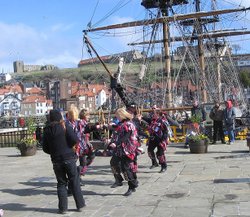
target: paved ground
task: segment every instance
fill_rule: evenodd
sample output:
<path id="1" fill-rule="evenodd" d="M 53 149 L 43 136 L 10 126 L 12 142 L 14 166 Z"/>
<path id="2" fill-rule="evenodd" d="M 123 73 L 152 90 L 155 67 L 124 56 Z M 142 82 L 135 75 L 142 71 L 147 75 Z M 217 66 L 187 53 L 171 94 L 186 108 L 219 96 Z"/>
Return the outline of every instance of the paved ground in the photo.
<path id="1" fill-rule="evenodd" d="M 124 197 L 123 194 L 127 189 L 127 183 L 123 186 L 116 189 L 111 189 L 110 185 L 114 182 L 109 165 L 110 157 L 97 157 L 95 161 L 84 178 L 85 184 L 82 189 L 87 205 L 82 213 L 75 212 L 75 205 L 72 197 L 69 197 L 69 212 L 63 216 L 114 217 L 145 217 L 149 216 L 160 217 L 220 217 L 224 216 L 231 217 L 239 216 L 250 217 L 250 160 L 249 149 L 246 145 L 246 141 L 238 141 L 231 146 L 219 144 L 215 145 L 210 145 L 206 154 L 192 154 L 180 144 L 175 144 L 169 145 L 167 153 L 168 163 L 168 168 L 167 173 L 163 174 L 158 173 L 159 168 L 149 170 L 150 162 L 146 154 L 140 156 L 138 177 L 140 185 L 136 192 L 130 197 Z M 56 181 L 52 170 L 52 166 L 48 155 L 39 150 L 35 156 L 27 157 L 21 157 L 18 150 L 14 148 L 0 148 L 0 155 L 1 174 L 0 183 L 0 206 L 5 212 L 4 217 L 24 217 L 43 216 L 45 217 L 58 216 L 57 211 Z"/>

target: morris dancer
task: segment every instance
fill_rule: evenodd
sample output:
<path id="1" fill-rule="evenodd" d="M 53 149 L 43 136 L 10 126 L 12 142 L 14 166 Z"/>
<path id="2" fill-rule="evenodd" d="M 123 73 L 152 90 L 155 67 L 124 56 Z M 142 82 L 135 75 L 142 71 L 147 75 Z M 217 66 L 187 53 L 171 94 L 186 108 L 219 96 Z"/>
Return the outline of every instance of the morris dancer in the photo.
<path id="1" fill-rule="evenodd" d="M 122 186 L 123 177 L 122 177 L 120 172 L 122 171 L 124 177 L 128 182 L 129 187 L 127 191 L 123 196 L 128 196 L 135 192 L 138 185 L 137 177 L 136 173 L 137 169 L 135 163 L 135 158 L 137 154 L 136 152 L 138 147 L 140 144 L 137 139 L 137 131 L 132 121 L 133 115 L 127 112 L 124 108 L 121 108 L 116 111 L 115 115 L 119 119 L 120 123 L 117 125 L 116 132 L 114 139 L 114 142 L 109 145 L 114 151 L 110 163 L 116 182 L 115 181 L 114 186 Z"/>
<path id="2" fill-rule="evenodd" d="M 150 136 L 148 142 L 147 141 L 148 150 L 148 154 L 152 162 L 152 166 L 149 168 L 151 169 L 158 166 L 158 163 L 156 157 L 157 155 L 157 157 L 161 166 L 160 174 L 161 173 L 165 172 L 167 168 L 167 164 L 165 154 L 166 148 L 168 144 L 169 132 L 169 124 L 166 117 L 165 116 L 160 110 L 156 109 L 153 116 L 150 124 L 148 128 Z M 154 150 L 154 149 L 157 148 L 156 156 Z"/>
<path id="3" fill-rule="evenodd" d="M 78 123 L 78 128 L 79 136 L 81 137 L 80 141 L 79 152 L 80 172 L 81 175 L 85 175 L 86 170 L 87 172 L 87 167 L 92 163 L 95 157 L 93 146 L 89 141 L 90 136 L 90 132 L 92 132 L 100 129 L 101 128 L 99 124 L 91 125 L 88 123 L 89 115 L 88 111 L 86 109 L 82 109 L 80 112 L 79 117 L 80 119 Z"/>
<path id="4" fill-rule="evenodd" d="M 98 125 L 90 126 L 87 122 L 89 116 L 86 110 L 81 110 L 80 115 L 78 110 L 75 106 L 71 106 L 71 107 L 68 112 L 68 116 L 67 123 L 73 128 L 79 139 L 79 142 L 76 148 L 76 152 L 79 157 L 79 161 L 80 165 L 78 168 L 80 175 L 85 175 L 86 169 L 87 171 L 87 166 L 91 164 L 92 163 L 95 156 L 93 150 L 93 146 L 90 144 L 89 139 L 89 133 L 100 128 L 100 126 Z M 79 121 L 78 117 L 78 113 L 80 118 L 80 120 Z M 82 180 L 81 179 L 81 184 L 83 184 Z"/>

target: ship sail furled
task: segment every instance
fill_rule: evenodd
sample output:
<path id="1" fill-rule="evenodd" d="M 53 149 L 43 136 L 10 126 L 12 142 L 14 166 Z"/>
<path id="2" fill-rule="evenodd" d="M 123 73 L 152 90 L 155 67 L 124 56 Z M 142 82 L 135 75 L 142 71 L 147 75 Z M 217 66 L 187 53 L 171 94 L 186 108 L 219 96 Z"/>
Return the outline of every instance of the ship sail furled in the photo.
<path id="1" fill-rule="evenodd" d="M 142 0 L 141 4 L 146 10 L 147 19 L 99 27 L 93 27 L 89 26 L 84 32 L 84 34 L 98 33 L 102 32 L 102 36 L 122 36 L 119 33 L 120 29 L 128 29 L 127 34 L 134 28 L 137 28 L 130 35 L 139 36 L 127 45 L 131 46 L 133 51 L 141 50 L 141 58 L 124 58 L 124 64 L 121 85 L 132 88 L 136 94 L 133 95 L 138 98 L 133 100 L 147 107 L 155 103 L 163 107 L 169 107 L 189 104 L 192 99 L 197 98 L 204 102 L 222 101 L 231 98 L 237 101 L 244 106 L 245 102 L 238 74 L 231 57 L 232 54 L 230 45 L 227 41 L 227 37 L 250 34 L 250 31 L 243 29 L 235 29 L 217 30 L 216 27 L 220 21 L 220 16 L 236 14 L 240 13 L 244 15 L 250 8 L 241 7 L 239 8 L 217 9 L 216 0 L 211 0 L 211 9 L 203 8 L 204 3 L 207 7 L 209 1 L 193 0 Z M 131 77 L 131 71 L 140 75 L 136 82 L 127 81 L 126 76 Z M 140 63 L 142 65 L 137 67 L 131 61 L 135 60 L 136 64 Z"/>

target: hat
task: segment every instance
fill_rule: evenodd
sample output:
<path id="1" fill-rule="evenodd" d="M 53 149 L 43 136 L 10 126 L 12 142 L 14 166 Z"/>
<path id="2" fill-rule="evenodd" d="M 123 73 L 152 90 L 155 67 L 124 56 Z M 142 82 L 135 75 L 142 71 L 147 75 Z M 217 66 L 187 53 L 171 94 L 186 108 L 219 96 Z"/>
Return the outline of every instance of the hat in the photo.
<path id="1" fill-rule="evenodd" d="M 56 110 L 51 110 L 49 114 L 49 118 L 50 122 L 54 122 L 55 121 L 59 122 L 63 119 L 61 114 L 60 111 Z"/>
<path id="2" fill-rule="evenodd" d="M 134 102 L 132 102 L 128 104 L 127 107 L 128 108 L 136 108 L 137 104 Z"/>

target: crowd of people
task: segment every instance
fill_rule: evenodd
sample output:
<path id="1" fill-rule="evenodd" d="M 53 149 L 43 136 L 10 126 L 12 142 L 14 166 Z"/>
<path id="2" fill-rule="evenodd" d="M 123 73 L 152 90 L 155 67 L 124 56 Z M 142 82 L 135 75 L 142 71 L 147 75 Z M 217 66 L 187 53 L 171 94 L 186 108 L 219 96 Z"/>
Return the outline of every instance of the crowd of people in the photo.
<path id="1" fill-rule="evenodd" d="M 52 165 L 57 180 L 58 212 L 63 215 L 68 209 L 68 196 L 72 194 L 76 204 L 77 211 L 81 212 L 85 205 L 85 201 L 81 190 L 81 185 L 84 185 L 84 176 L 88 167 L 93 161 L 95 157 L 94 149 L 90 142 L 90 132 L 99 131 L 105 129 L 111 131 L 111 136 L 107 140 L 106 148 L 111 154 L 110 166 L 114 177 L 114 182 L 110 187 L 115 188 L 123 185 L 125 179 L 128 184 L 128 189 L 123 196 L 129 196 L 134 193 L 140 184 L 137 177 L 138 161 L 138 155 L 144 153 L 141 141 L 142 138 L 147 138 L 147 152 L 151 162 L 150 169 L 160 166 L 159 173 L 165 173 L 167 169 L 166 151 L 169 140 L 173 133 L 170 126 L 174 125 L 181 128 L 177 111 L 171 117 L 168 113 L 164 112 L 155 105 L 152 107 L 152 111 L 146 116 L 142 115 L 138 109 L 136 103 L 131 103 L 125 107 L 117 109 L 112 123 L 103 124 L 95 123 L 89 123 L 89 112 L 84 109 L 79 112 L 75 106 L 71 106 L 64 117 L 59 110 L 51 110 L 43 133 L 42 142 L 43 151 L 51 156 Z M 229 140 L 229 144 L 234 143 L 235 111 L 231 101 L 227 101 L 225 109 L 221 108 L 219 103 L 216 103 L 209 115 L 213 122 L 213 145 L 217 140 L 217 135 L 219 132 L 220 140 L 224 145 L 225 141 L 223 127 L 223 122 L 228 132 Z M 185 146 L 188 146 L 188 137 L 192 132 L 199 133 L 205 133 L 205 129 L 206 113 L 203 107 L 195 99 L 191 112 L 191 117 L 198 121 L 198 126 L 191 128 L 187 132 L 187 136 Z"/>

